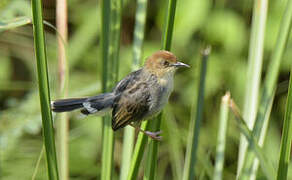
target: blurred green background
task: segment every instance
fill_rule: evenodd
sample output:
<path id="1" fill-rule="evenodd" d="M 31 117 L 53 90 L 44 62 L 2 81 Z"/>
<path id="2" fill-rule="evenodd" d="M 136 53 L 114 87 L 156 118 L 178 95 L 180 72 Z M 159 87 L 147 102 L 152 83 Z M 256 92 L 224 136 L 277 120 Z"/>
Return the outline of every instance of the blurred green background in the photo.
<path id="1" fill-rule="evenodd" d="M 199 144 L 197 172 L 201 173 L 212 174 L 214 161 L 220 100 L 228 89 L 239 106 L 243 107 L 249 45 L 253 0 L 216 0 L 178 0 L 172 46 L 172 51 L 182 61 L 191 65 L 192 69 L 183 69 L 177 72 L 175 79 L 175 86 L 168 105 L 164 111 L 166 115 L 162 122 L 162 127 L 164 140 L 159 145 L 158 179 L 174 179 L 174 174 L 178 167 L 182 168 L 187 140 L 191 109 L 196 99 L 198 79 L 198 62 L 200 58 L 200 52 L 206 44 L 212 45 L 212 52 L 209 58 L 207 75 L 204 114 Z M 38 94 L 36 68 L 33 45 L 32 25 L 28 25 L 7 31 L 0 31 L 0 177 L 6 180 L 25 179 L 31 179 L 42 145 L 41 119 Z M 101 72 L 102 68 L 100 40 L 100 12 L 99 1 L 87 0 L 69 0 L 68 5 L 69 37 L 68 46 L 68 58 L 70 69 L 69 97 L 90 96 L 101 92 Z M 101 137 L 102 133 L 101 118 L 93 116 L 81 117 L 78 112 L 70 113 L 70 156 L 69 160 L 71 180 L 94 179 L 100 177 L 101 163 Z M 144 59 L 160 48 L 165 4 L 163 0 L 149 0 L 148 6 L 144 48 Z M 124 0 L 122 24 L 120 59 L 120 79 L 130 72 L 132 60 L 132 44 L 136 2 L 129 0 Z M 280 138 L 285 108 L 286 96 L 286 91 L 277 93 L 271 115 L 271 120 L 264 147 L 266 154 L 275 166 L 279 157 Z M 263 75 L 264 79 L 267 64 L 274 46 L 281 18 L 287 0 L 269 1 L 268 15 L 265 34 Z M 224 179 L 235 179 L 236 171 L 239 140 L 239 131 L 232 117 L 228 126 L 224 174 Z M 57 98 L 58 72 L 56 31 L 46 25 L 46 39 L 51 92 L 52 100 Z M 26 0 L 0 0 L 0 23 L 22 16 L 31 16 L 30 1 Z M 290 41 L 284 55 L 278 83 L 285 82 L 289 79 L 289 70 L 292 64 L 292 45 Z M 114 158 L 114 179 L 118 179 L 121 160 L 123 130 L 116 132 Z M 44 19 L 54 25 L 55 21 L 55 0 L 43 0 L 44 8 Z M 37 179 L 47 179 L 45 158 L 42 158 Z M 174 164 L 176 157 L 181 160 L 181 165 Z M 259 171 L 258 179 L 261 179 L 261 171 Z"/>

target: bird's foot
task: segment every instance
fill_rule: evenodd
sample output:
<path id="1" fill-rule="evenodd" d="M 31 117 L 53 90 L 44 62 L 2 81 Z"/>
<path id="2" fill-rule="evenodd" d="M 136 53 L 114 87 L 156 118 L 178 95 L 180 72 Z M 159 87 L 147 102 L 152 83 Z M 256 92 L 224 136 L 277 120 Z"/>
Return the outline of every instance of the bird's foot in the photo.
<path id="1" fill-rule="evenodd" d="M 162 140 L 162 136 L 158 136 L 163 132 L 161 131 L 153 132 L 149 131 L 145 131 L 145 134 L 151 138 L 155 140 L 160 141 Z"/>

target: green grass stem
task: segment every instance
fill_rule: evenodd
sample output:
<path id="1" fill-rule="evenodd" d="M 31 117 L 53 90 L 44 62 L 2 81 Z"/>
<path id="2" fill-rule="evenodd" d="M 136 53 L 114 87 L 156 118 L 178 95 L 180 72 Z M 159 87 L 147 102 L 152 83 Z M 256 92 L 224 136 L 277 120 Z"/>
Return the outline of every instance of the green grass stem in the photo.
<path id="1" fill-rule="evenodd" d="M 290 78 L 288 94 L 287 100 L 286 109 L 284 120 L 282 136 L 281 143 L 280 156 L 277 175 L 277 180 L 280 180 L 287 179 L 288 169 L 288 168 L 290 161 L 291 144 L 292 138 L 292 67 L 290 73 Z"/>
<path id="2" fill-rule="evenodd" d="M 162 49 L 166 50 L 170 50 L 173 28 L 175 14 L 176 4 L 176 0 L 169 0 L 168 2 L 166 18 L 164 29 L 164 34 L 162 44 Z M 136 179 L 142 158 L 145 148 L 147 138 L 143 135 L 142 137 L 139 133 L 138 139 L 136 144 L 132 161 L 128 177 L 128 180 L 132 179 Z M 151 156 L 146 158 L 150 158 L 155 162 L 157 162 L 157 142 L 153 144 L 153 146 L 148 150 L 152 153 L 147 153 L 152 155 Z M 153 127 L 160 127 L 161 118 L 160 114 L 155 121 L 153 123 Z M 152 122 L 149 121 L 147 121 L 142 123 L 141 127 L 147 128 L 147 129 L 152 125 L 148 124 Z M 148 163 L 146 169 L 153 169 L 153 167 L 149 167 L 153 165 L 152 163 Z M 147 174 L 147 178 L 148 177 L 153 175 Z"/>
<path id="3" fill-rule="evenodd" d="M 142 57 L 144 37 L 145 26 L 146 22 L 147 8 L 147 0 L 137 0 L 137 5 L 135 19 L 134 35 L 133 46 L 133 54 L 132 71 L 134 71 L 138 69 L 142 63 Z M 132 150 L 133 152 L 135 133 L 135 129 L 132 127 L 128 126 L 124 128 L 123 144 L 122 157 L 121 171 L 120 180 L 126 180 L 129 170 L 131 164 Z"/>
<path id="4" fill-rule="evenodd" d="M 160 142 L 155 140 L 149 139 L 148 148 L 148 152 L 147 156 L 146 167 L 143 180 L 149 180 L 156 179 L 155 176 L 157 171 L 158 157 L 158 143 Z M 159 121 L 156 123 L 152 123 L 152 127 L 153 126 L 151 129 L 155 132 L 159 131 L 162 117 L 162 113 L 160 113 L 157 118 L 156 121 Z"/>
<path id="5" fill-rule="evenodd" d="M 41 150 L 36 163 L 33 174 L 31 180 L 35 180 L 36 178 L 36 176 L 38 172 L 41 160 L 42 160 L 44 153 L 44 145 L 42 145 Z"/>
<path id="6" fill-rule="evenodd" d="M 121 23 L 121 19 L 122 13 L 121 15 L 122 0 L 111 0 L 111 6 L 110 4 L 111 11 L 110 16 L 111 18 L 110 23 L 110 38 L 109 57 L 109 71 L 112 73 L 108 73 L 109 79 L 109 89 L 107 90 L 111 90 L 115 85 L 118 81 L 119 67 L 119 60 L 120 40 L 120 33 Z"/>
<path id="7" fill-rule="evenodd" d="M 164 118 L 162 121 L 162 126 L 165 127 L 163 134 L 168 136 L 166 140 L 167 142 L 169 153 L 171 169 L 172 169 L 174 179 L 179 179 L 182 177 L 183 171 L 183 165 L 184 155 L 183 150 L 184 146 L 183 145 L 183 141 L 181 141 L 185 138 L 181 136 L 177 136 L 181 133 L 179 133 L 180 129 L 178 124 L 173 113 L 174 109 L 169 109 L 174 107 L 167 106 L 164 110 Z"/>
<path id="8" fill-rule="evenodd" d="M 226 138 L 228 121 L 229 106 L 230 94 L 228 91 L 222 98 L 221 102 L 220 111 L 219 127 L 217 135 L 217 139 L 216 158 L 215 164 L 214 175 L 213 180 L 220 180 L 222 179 L 224 163 L 225 146 L 226 142 Z"/>
<path id="9" fill-rule="evenodd" d="M 193 107 L 192 113 L 192 117 L 191 119 L 190 126 L 188 140 L 188 144 L 185 159 L 183 178 L 183 180 L 194 179 L 195 179 L 195 166 L 197 158 L 196 157 L 199 141 L 199 136 L 202 118 L 203 112 L 204 100 L 205 82 L 207 70 L 207 61 L 211 48 L 209 47 L 204 50 L 202 54 L 202 58 L 200 70 L 200 75 L 198 96 L 196 105 L 196 109 L 195 111 Z"/>
<path id="10" fill-rule="evenodd" d="M 37 64 L 37 72 L 38 76 L 39 92 L 41 109 L 43 130 L 43 135 L 46 153 L 47 164 L 48 172 L 48 176 L 50 180 L 55 180 L 59 179 L 58 173 L 56 153 L 55 144 L 53 124 L 52 118 L 52 114 L 50 108 L 50 95 L 48 75 L 47 62 L 45 43 L 44 31 L 43 27 L 42 6 L 42 0 L 32 0 L 33 29 L 34 35 L 34 39 L 35 53 Z"/>
<path id="11" fill-rule="evenodd" d="M 263 51 L 265 28 L 266 23 L 268 0 L 256 0 L 254 2 L 252 22 L 251 30 L 249 51 L 248 62 L 248 68 L 246 85 L 245 98 L 243 112 L 243 116 L 247 123 L 250 129 L 253 127 L 257 112 L 259 91 L 261 76 L 263 57 Z M 243 162 L 245 153 L 247 148 L 247 142 L 244 136 L 241 136 L 240 142 L 239 153 L 237 174 L 239 173 L 242 167 Z"/>
<path id="12" fill-rule="evenodd" d="M 267 75 L 265 79 L 264 84 L 263 91 L 261 96 L 259 109 L 257 114 L 256 119 L 253 130 L 253 135 L 256 139 L 258 141 L 260 137 L 264 124 L 265 115 L 269 109 L 269 102 L 271 98 L 272 100 L 274 90 L 275 90 L 279 72 L 282 57 L 288 40 L 291 27 L 292 15 L 292 0 L 288 0 L 285 12 L 283 16 L 278 35 L 276 45 L 273 52 L 271 57 L 271 61 L 268 67 Z M 245 180 L 250 178 L 252 169 L 252 166 L 255 156 L 252 149 L 249 144 L 244 161 L 242 170 L 239 177 L 240 179 Z"/>
<path id="13" fill-rule="evenodd" d="M 101 20 L 102 24 L 101 33 L 101 42 L 103 67 L 102 70 L 102 91 L 103 93 L 107 92 L 108 86 L 107 88 L 108 70 L 109 54 L 110 36 L 110 11 L 110 1 L 106 0 L 102 0 L 101 3 Z"/>
<path id="14" fill-rule="evenodd" d="M 135 135 L 135 130 L 134 128 L 130 126 L 126 126 L 124 129 L 123 142 L 122 156 L 120 178 L 118 179 L 122 180 L 126 180 L 129 172 L 130 171 L 131 161 L 133 155 L 133 151 Z"/>
<path id="15" fill-rule="evenodd" d="M 119 65 L 118 61 L 119 57 L 120 37 L 120 28 L 122 0 L 112 0 L 110 1 L 102 1 L 102 41 L 103 67 L 103 92 L 107 92 L 111 90 L 116 83 L 118 79 L 118 73 Z M 101 180 L 111 180 L 112 178 L 114 146 L 114 132 L 112 129 L 112 124 L 110 116 L 105 116 L 103 122 L 103 138 L 102 157 L 102 161 Z"/>
<path id="16" fill-rule="evenodd" d="M 136 180 L 138 176 L 138 173 L 139 169 L 143 156 L 145 149 L 145 148 L 148 138 L 145 134 L 141 133 L 139 133 L 138 136 L 135 147 L 133 154 L 129 171 L 127 179 L 130 180 Z M 141 129 L 146 130 L 148 130 L 150 125 L 150 123 L 142 123 L 141 128 Z"/>
<path id="17" fill-rule="evenodd" d="M 143 51 L 143 46 L 145 31 L 146 19 L 147 13 L 147 9 L 148 1 L 146 0 L 137 0 L 137 5 L 135 19 L 134 35 L 133 46 L 133 57 L 132 70 L 136 70 L 142 65 Z"/>
<path id="18" fill-rule="evenodd" d="M 176 5 L 177 1 L 175 0 L 168 0 L 168 2 L 166 12 L 164 28 L 164 31 L 162 39 L 162 49 L 165 50 L 170 51 L 173 33 L 174 21 L 175 17 Z M 148 154 L 147 159 L 149 160 L 150 159 L 152 161 L 148 161 L 146 165 L 146 172 L 144 175 L 144 179 L 153 179 L 155 175 L 155 171 L 158 161 L 157 159 L 158 155 L 158 142 L 156 141 L 154 142 L 150 142 L 150 145 L 148 149 Z M 160 127 L 162 116 L 162 111 L 157 117 L 155 121 L 146 123 L 153 123 L 151 130 L 152 131 L 157 132 L 155 131 L 160 131 Z"/>
<path id="19" fill-rule="evenodd" d="M 164 30 L 162 42 L 162 49 L 165 50 L 170 51 L 171 47 L 173 33 L 173 29 L 174 25 L 175 15 L 177 0 L 168 0 L 168 2 L 166 14 L 165 19 Z"/>
<path id="20" fill-rule="evenodd" d="M 102 0 L 101 3 L 102 12 L 101 10 L 102 16 L 101 14 L 102 20 L 101 40 L 102 54 L 103 67 L 102 70 L 103 70 L 102 75 L 102 92 L 107 92 L 108 86 L 107 87 L 108 75 L 108 67 L 109 57 L 110 35 L 110 5 L 110 1 L 106 0 Z M 105 116 L 104 118 L 103 116 L 103 127 L 102 148 L 102 161 L 101 178 L 99 178 L 103 180 L 107 180 L 111 179 L 112 168 L 113 154 L 113 141 L 109 142 L 108 139 L 112 140 L 113 138 L 113 134 L 111 128 L 111 119 L 109 116 Z"/>

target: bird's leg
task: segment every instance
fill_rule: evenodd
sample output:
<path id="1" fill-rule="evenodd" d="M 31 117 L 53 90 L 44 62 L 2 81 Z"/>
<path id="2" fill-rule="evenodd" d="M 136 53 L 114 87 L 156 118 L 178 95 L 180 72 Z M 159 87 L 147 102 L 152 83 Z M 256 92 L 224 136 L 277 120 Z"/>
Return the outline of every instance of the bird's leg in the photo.
<path id="1" fill-rule="evenodd" d="M 149 137 L 155 140 L 159 140 L 158 141 L 162 140 L 162 136 L 158 136 L 163 132 L 161 131 L 156 132 L 146 131 L 137 126 L 132 125 L 134 124 L 129 124 L 136 129 L 138 131 L 143 133 Z"/>

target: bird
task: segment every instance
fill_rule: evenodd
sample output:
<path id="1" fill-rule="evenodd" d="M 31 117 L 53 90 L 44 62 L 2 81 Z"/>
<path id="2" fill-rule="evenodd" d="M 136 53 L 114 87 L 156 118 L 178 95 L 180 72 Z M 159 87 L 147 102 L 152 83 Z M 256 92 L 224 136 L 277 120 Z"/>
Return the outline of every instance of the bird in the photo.
<path id="1" fill-rule="evenodd" d="M 191 67 L 188 65 L 178 61 L 177 57 L 171 52 L 164 50 L 159 50 L 147 58 L 142 68 L 131 73 L 117 83 L 111 92 L 107 92 L 96 96 L 81 98 L 75 98 L 63 99 L 52 101 L 51 106 L 53 112 L 66 112 L 81 109 L 81 113 L 85 115 L 95 114 L 102 116 L 108 113 L 112 113 L 112 129 L 115 131 L 129 125 L 153 139 L 157 140 L 161 140 L 162 137 L 158 135 L 162 132 L 153 132 L 140 129 L 139 124 L 144 120 L 149 120 L 160 112 L 167 103 L 170 95 L 173 90 L 174 75 L 177 69 L 183 67 Z"/>

